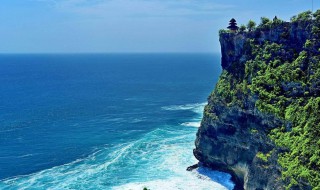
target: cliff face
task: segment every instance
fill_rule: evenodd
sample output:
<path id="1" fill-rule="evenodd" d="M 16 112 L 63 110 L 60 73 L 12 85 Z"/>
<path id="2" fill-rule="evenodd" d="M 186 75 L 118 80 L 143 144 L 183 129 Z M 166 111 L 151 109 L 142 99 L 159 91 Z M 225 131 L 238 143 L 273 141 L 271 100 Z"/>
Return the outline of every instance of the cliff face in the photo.
<path id="1" fill-rule="evenodd" d="M 319 92 L 319 62 L 310 60 L 320 60 L 319 53 L 319 38 L 314 31 L 318 21 L 313 19 L 292 22 L 280 22 L 274 23 L 270 22 L 268 26 L 262 25 L 255 30 L 250 32 L 231 33 L 225 32 L 220 33 L 221 52 L 222 56 L 221 63 L 223 70 L 215 89 L 208 99 L 208 104 L 205 108 L 201 126 L 198 131 L 194 153 L 195 157 L 204 165 L 214 169 L 231 173 L 236 184 L 236 189 L 285 189 L 285 187 L 292 189 L 311 189 L 320 184 L 320 180 L 311 175 L 319 173 L 320 163 L 310 163 L 311 156 L 319 158 L 320 153 L 306 155 L 301 152 L 296 153 L 295 147 L 291 147 L 291 143 L 299 143 L 294 138 L 302 138 L 303 134 L 294 130 L 299 128 L 306 133 L 305 125 L 310 119 L 294 115 L 293 106 L 296 111 L 310 113 L 310 117 L 319 118 L 319 111 L 306 111 L 310 102 L 315 102 L 311 110 L 320 105 Z M 314 146 L 315 150 L 319 149 L 320 142 L 319 137 L 312 136 L 316 138 L 314 144 L 305 144 L 305 149 L 309 146 Z M 317 123 L 309 130 L 320 129 Z M 299 170 L 291 169 L 296 162 Z M 300 142 L 309 141 L 307 137 Z M 318 17 L 320 24 L 320 16 L 314 15 Z M 313 44 L 308 46 L 309 41 Z M 288 136 L 293 138 L 287 140 Z"/>
<path id="2" fill-rule="evenodd" d="M 269 29 L 259 29 L 256 31 L 248 33 L 220 33 L 220 39 L 222 58 L 221 62 L 222 68 L 228 71 L 233 72 L 237 72 L 234 67 L 237 66 L 242 69 L 244 69 L 245 62 L 252 57 L 250 50 L 250 47 L 246 46 L 248 39 L 252 39 L 256 40 L 260 43 L 267 41 L 274 42 L 286 45 L 287 49 L 291 48 L 295 48 L 296 53 L 302 50 L 303 46 L 306 41 L 310 36 L 311 32 L 311 26 L 309 22 L 302 22 L 292 23 L 284 22 L 273 27 Z"/>
<path id="3" fill-rule="evenodd" d="M 277 163 L 277 156 L 274 150 L 275 146 L 268 137 L 266 131 L 271 129 L 275 126 L 279 126 L 281 122 L 272 115 L 263 114 L 256 109 L 254 105 L 254 97 L 249 97 L 243 101 L 247 104 L 246 110 L 236 106 L 226 106 L 224 101 L 218 97 L 211 97 L 207 108 L 211 106 L 210 113 L 205 114 L 198 132 L 196 142 L 196 148 L 193 153 L 199 161 L 210 168 L 231 173 L 237 185 L 236 189 L 279 189 L 278 187 L 284 186 L 283 182 L 278 180 L 281 175 L 279 166 Z M 258 152 L 270 154 L 267 162 L 257 156 Z M 210 114 L 214 113 L 217 118 L 212 118 Z"/>

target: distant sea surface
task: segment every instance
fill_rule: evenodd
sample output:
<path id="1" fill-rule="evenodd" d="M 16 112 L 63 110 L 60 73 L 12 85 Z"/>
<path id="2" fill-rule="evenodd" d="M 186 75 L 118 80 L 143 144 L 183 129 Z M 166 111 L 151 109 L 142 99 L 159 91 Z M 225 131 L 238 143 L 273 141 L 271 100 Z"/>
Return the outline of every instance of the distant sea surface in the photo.
<path id="1" fill-rule="evenodd" d="M 142 190 L 144 186 L 154 190 L 184 189 L 189 190 L 233 189 L 234 184 L 230 181 L 231 175 L 202 168 L 189 172 L 185 171 L 187 167 L 197 162 L 192 153 L 197 130 L 200 124 L 203 110 L 207 98 L 214 87 L 220 73 L 220 56 L 212 54 L 93 54 L 27 55 L 1 54 L 0 59 L 0 189 L 97 189 Z"/>

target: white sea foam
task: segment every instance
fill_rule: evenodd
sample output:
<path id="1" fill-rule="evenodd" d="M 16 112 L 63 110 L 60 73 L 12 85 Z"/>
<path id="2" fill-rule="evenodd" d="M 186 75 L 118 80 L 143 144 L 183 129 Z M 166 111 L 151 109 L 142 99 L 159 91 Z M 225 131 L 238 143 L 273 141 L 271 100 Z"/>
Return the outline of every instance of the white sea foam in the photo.
<path id="1" fill-rule="evenodd" d="M 181 105 L 177 105 L 165 106 L 161 108 L 164 110 L 172 111 L 183 110 L 191 110 L 197 113 L 202 113 L 204 106 L 208 103 L 197 103 L 193 104 L 189 104 Z"/>
<path id="2" fill-rule="evenodd" d="M 213 190 L 211 189 L 218 190 L 225 190 L 229 189 L 213 181 L 209 180 L 200 179 L 195 176 L 184 176 L 182 177 L 173 177 L 168 179 L 160 180 L 156 180 L 145 182 L 141 182 L 125 184 L 125 185 L 114 187 L 111 189 L 116 190 L 141 190 L 145 187 L 149 188 L 153 190 L 174 190 L 178 189 L 183 190 Z"/>
<path id="3" fill-rule="evenodd" d="M 201 122 L 199 121 L 195 122 L 185 122 L 181 124 L 181 125 L 189 127 L 198 127 L 196 128 L 200 127 Z"/>
<path id="4" fill-rule="evenodd" d="M 204 108 L 207 103 L 198 103 L 194 104 L 190 104 L 180 105 L 175 105 L 162 107 L 162 109 L 169 111 L 187 110 L 190 110 L 197 114 L 197 116 L 191 121 L 189 121 L 181 123 L 182 126 L 191 127 L 200 127 L 202 117 Z"/>
<path id="5" fill-rule="evenodd" d="M 59 190 L 68 189 L 89 189 L 142 190 L 144 186 L 154 190 L 168 190 L 175 189 L 190 190 L 233 189 L 233 184 L 230 179 L 230 175 L 219 172 L 212 171 L 205 168 L 200 168 L 191 172 L 186 171 L 187 167 L 196 163 L 197 161 L 192 154 L 196 129 L 191 127 L 187 130 L 183 129 L 178 129 L 174 126 L 158 126 L 160 127 L 146 134 L 137 140 L 111 147 L 101 148 L 91 155 L 83 159 L 79 159 L 73 162 L 41 171 L 27 176 L 20 176 L 6 180 L 0 181 L 0 189 L 55 189 Z M 186 110 L 187 108 L 201 114 L 203 109 L 204 104 L 189 105 L 181 106 Z M 187 126 L 199 126 L 200 119 L 198 116 L 191 121 L 184 124 Z"/>

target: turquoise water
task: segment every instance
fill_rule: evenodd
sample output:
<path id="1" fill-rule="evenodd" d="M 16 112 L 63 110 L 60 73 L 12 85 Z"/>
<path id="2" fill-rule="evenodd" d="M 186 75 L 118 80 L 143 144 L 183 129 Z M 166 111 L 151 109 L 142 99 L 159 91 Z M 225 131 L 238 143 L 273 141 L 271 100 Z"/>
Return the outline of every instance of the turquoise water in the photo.
<path id="1" fill-rule="evenodd" d="M 202 168 L 189 172 L 185 171 L 187 167 L 197 162 L 192 153 L 195 137 L 201 118 L 206 99 L 213 88 L 221 71 L 219 56 L 208 54 L 110 54 L 78 55 L 0 55 L 0 189 L 141 189 L 147 187 L 153 190 L 174 189 L 233 189 L 230 175 Z"/>

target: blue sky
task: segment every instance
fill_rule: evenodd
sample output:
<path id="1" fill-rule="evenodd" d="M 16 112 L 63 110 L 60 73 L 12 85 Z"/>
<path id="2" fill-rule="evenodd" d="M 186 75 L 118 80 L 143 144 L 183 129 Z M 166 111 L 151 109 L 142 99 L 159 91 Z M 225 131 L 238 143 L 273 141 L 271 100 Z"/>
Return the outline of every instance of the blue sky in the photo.
<path id="1" fill-rule="evenodd" d="M 266 16 L 272 18 L 276 15 L 285 20 L 298 13 L 312 8 L 312 0 L 190 0 L 1 0 L 0 7 L 0 53 L 80 53 L 85 52 L 89 53 L 133 52 L 219 52 L 218 30 L 226 27 L 231 17 L 235 17 L 239 24 L 246 24 L 249 19 L 259 22 L 261 16 Z M 320 9 L 320 0 L 314 0 L 314 10 Z"/>

